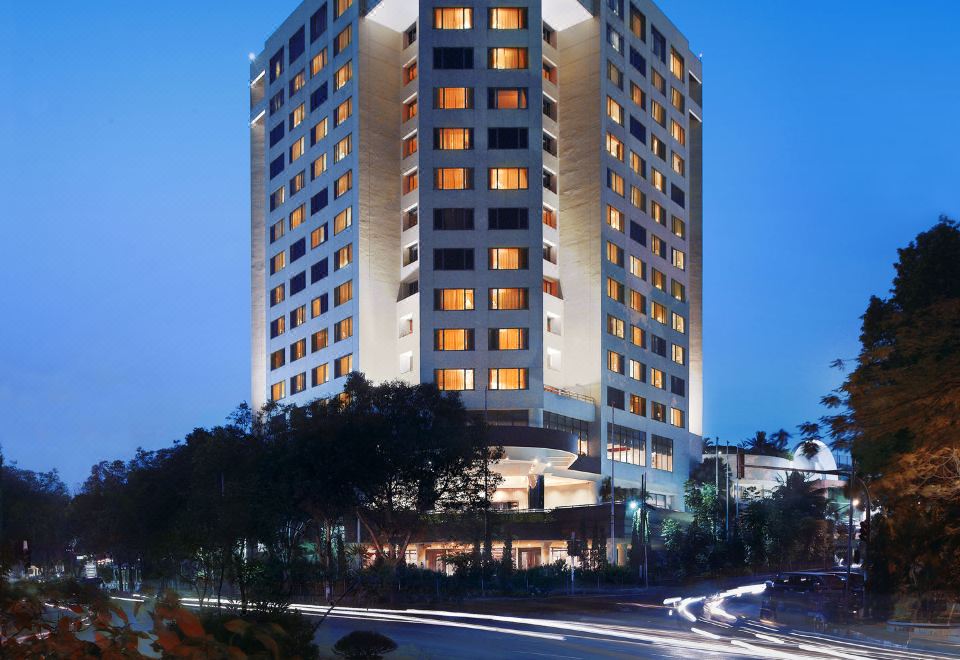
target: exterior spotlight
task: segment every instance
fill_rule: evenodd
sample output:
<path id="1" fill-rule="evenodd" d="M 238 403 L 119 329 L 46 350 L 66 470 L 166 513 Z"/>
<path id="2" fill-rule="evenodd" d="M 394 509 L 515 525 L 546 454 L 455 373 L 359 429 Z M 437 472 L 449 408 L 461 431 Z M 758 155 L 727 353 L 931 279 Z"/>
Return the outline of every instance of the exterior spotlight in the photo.
<path id="1" fill-rule="evenodd" d="M 636 510 L 639 504 L 635 501 L 631 500 L 629 503 L 629 509 L 632 510 Z"/>

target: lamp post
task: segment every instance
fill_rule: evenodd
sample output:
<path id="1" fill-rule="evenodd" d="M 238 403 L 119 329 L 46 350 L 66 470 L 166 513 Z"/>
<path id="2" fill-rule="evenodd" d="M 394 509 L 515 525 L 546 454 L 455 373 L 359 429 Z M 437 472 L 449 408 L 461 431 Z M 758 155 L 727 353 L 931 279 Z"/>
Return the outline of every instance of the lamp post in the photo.
<path id="1" fill-rule="evenodd" d="M 611 413 L 611 420 L 607 435 L 607 443 L 610 448 L 611 477 L 610 488 L 610 547 L 609 554 L 613 565 L 617 565 L 617 553 L 615 541 L 615 521 L 616 517 L 615 512 L 615 448 L 613 444 L 611 436 L 613 431 L 615 416 L 613 403 L 609 402 Z"/>

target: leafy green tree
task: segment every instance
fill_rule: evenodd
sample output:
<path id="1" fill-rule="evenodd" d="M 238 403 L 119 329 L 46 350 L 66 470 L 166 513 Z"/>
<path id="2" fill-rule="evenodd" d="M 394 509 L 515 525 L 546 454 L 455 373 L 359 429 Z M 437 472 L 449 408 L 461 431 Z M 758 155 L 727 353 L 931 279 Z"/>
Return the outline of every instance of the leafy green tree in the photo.
<path id="1" fill-rule="evenodd" d="M 47 572 L 65 561 L 65 550 L 70 541 L 67 511 L 70 496 L 56 471 L 41 473 L 20 469 L 14 464 L 5 464 L 0 453 L 0 550 L 0 569 L 27 562 Z M 23 551 L 26 542 L 27 553 Z"/>

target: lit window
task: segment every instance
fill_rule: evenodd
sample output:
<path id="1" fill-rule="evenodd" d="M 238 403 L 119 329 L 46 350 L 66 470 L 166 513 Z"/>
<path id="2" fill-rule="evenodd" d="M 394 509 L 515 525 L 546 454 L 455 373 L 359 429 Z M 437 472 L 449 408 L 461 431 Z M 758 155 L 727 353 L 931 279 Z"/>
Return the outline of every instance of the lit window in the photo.
<path id="1" fill-rule="evenodd" d="M 313 387 L 321 385 L 329 381 L 329 367 L 327 362 L 316 367 L 311 370 L 311 382 Z"/>
<path id="2" fill-rule="evenodd" d="M 526 328 L 491 328 L 489 331 L 489 342 L 488 346 L 489 350 L 524 350 L 528 348 Z"/>
<path id="3" fill-rule="evenodd" d="M 323 48 L 319 53 L 312 58 L 310 66 L 311 77 L 315 76 L 326 66 L 328 61 L 327 54 L 327 49 Z"/>
<path id="4" fill-rule="evenodd" d="M 667 283 L 666 275 L 662 272 L 655 268 L 651 268 L 651 281 L 654 287 L 662 291 L 666 291 L 666 281 Z"/>
<path id="5" fill-rule="evenodd" d="M 327 241 L 327 226 L 325 224 L 311 231 L 311 249 L 315 248 Z"/>
<path id="6" fill-rule="evenodd" d="M 651 115 L 655 122 L 664 128 L 666 125 L 666 114 L 665 109 L 661 104 L 654 100 L 651 100 L 650 105 L 651 111 Z"/>
<path id="7" fill-rule="evenodd" d="M 473 8 L 450 7 L 434 8 L 434 17 L 433 28 L 443 30 L 459 30 L 472 29 L 473 25 Z"/>
<path id="8" fill-rule="evenodd" d="M 270 211 L 274 210 L 284 203 L 286 196 L 286 190 L 283 185 L 271 194 L 270 201 Z"/>
<path id="9" fill-rule="evenodd" d="M 686 300 L 685 291 L 685 287 L 682 283 L 675 280 L 671 280 L 671 295 L 679 301 L 683 302 Z"/>
<path id="10" fill-rule="evenodd" d="M 418 151 L 418 135 L 415 133 L 402 141 L 402 157 L 406 158 L 412 155 Z"/>
<path id="11" fill-rule="evenodd" d="M 460 167 L 458 168 L 436 168 L 434 177 L 435 189 L 440 190 L 468 190 L 473 188 L 473 169 Z"/>
<path id="12" fill-rule="evenodd" d="M 640 416 L 646 416 L 646 399 L 637 395 L 630 394 L 629 411 L 633 414 Z"/>
<path id="13" fill-rule="evenodd" d="M 630 308 L 642 314 L 646 314 L 647 301 L 645 296 L 637 290 L 630 289 L 630 297 L 629 304 Z"/>
<path id="14" fill-rule="evenodd" d="M 434 148 L 440 150 L 467 150 L 472 149 L 472 129 L 468 128 L 436 128 L 434 131 Z"/>
<path id="15" fill-rule="evenodd" d="M 641 109 L 646 109 L 646 96 L 641 87 L 632 82 L 631 83 L 631 100 Z"/>
<path id="16" fill-rule="evenodd" d="M 283 284 L 280 284 L 272 289 L 270 297 L 271 301 L 271 306 L 281 303 L 285 298 L 285 288 Z"/>
<path id="17" fill-rule="evenodd" d="M 670 59 L 670 70 L 673 75 L 680 80 L 684 80 L 684 60 L 675 49 L 671 48 Z"/>
<path id="18" fill-rule="evenodd" d="M 527 28 L 527 8 L 513 8 L 499 7 L 489 9 L 489 29 L 495 29 L 508 30 L 523 29 Z"/>
<path id="19" fill-rule="evenodd" d="M 413 170 L 413 171 L 403 176 L 402 187 L 402 193 L 405 194 L 412 192 L 418 188 L 418 170 Z"/>
<path id="20" fill-rule="evenodd" d="M 282 349 L 272 352 L 270 358 L 270 369 L 274 370 L 281 367 L 285 365 L 285 351 Z"/>
<path id="21" fill-rule="evenodd" d="M 334 324 L 334 342 L 342 341 L 353 336 L 353 321 L 352 317 L 348 317 Z"/>
<path id="22" fill-rule="evenodd" d="M 291 394 L 297 394 L 304 391 L 306 388 L 306 373 L 301 373 L 294 376 L 290 378 Z"/>
<path id="23" fill-rule="evenodd" d="M 334 91 L 338 90 L 344 87 L 352 78 L 352 61 L 349 61 L 337 70 L 334 75 Z"/>
<path id="24" fill-rule="evenodd" d="M 518 270 L 527 268 L 528 260 L 528 252 L 526 248 L 489 248 L 488 253 L 489 259 L 488 264 L 490 270 Z"/>
<path id="25" fill-rule="evenodd" d="M 352 25 L 348 24 L 335 38 L 333 44 L 333 54 L 335 56 L 347 49 L 352 41 Z"/>
<path id="26" fill-rule="evenodd" d="M 324 118 L 315 125 L 311 130 L 311 144 L 314 145 L 318 143 L 328 135 L 328 122 L 327 118 Z"/>
<path id="27" fill-rule="evenodd" d="M 491 288 L 489 291 L 489 309 L 494 310 L 517 310 L 528 309 L 528 291 L 524 288 Z"/>
<path id="28" fill-rule="evenodd" d="M 473 106 L 473 89 L 468 87 L 443 87 L 441 88 L 436 88 L 434 94 L 434 107 L 437 109 L 471 109 Z"/>
<path id="29" fill-rule="evenodd" d="M 352 353 L 335 359 L 335 373 L 333 377 L 338 378 L 348 375 L 353 370 Z"/>
<path id="30" fill-rule="evenodd" d="M 352 189 L 352 170 L 342 175 L 335 181 L 334 188 L 334 198 L 338 198 Z"/>
<path id="31" fill-rule="evenodd" d="M 624 145 L 622 141 L 612 134 L 608 133 L 606 137 L 606 148 L 609 154 L 616 159 L 622 162 L 624 159 Z"/>
<path id="32" fill-rule="evenodd" d="M 297 193 L 302 190 L 305 184 L 305 176 L 303 170 L 293 177 L 290 181 L 291 197 Z"/>
<path id="33" fill-rule="evenodd" d="M 630 169 L 641 178 L 646 178 L 646 164 L 643 158 L 642 158 L 635 152 L 631 151 L 630 156 Z"/>
<path id="34" fill-rule="evenodd" d="M 271 257 L 270 268 L 271 275 L 281 271 L 286 267 L 286 254 L 284 250 Z"/>
<path id="35" fill-rule="evenodd" d="M 673 343 L 672 348 L 672 358 L 674 362 L 680 365 L 685 365 L 685 348 L 682 346 Z"/>
<path id="36" fill-rule="evenodd" d="M 666 192 L 666 178 L 664 174 L 655 168 L 651 168 L 651 183 L 658 191 L 662 192 Z"/>
<path id="37" fill-rule="evenodd" d="M 629 367 L 628 374 L 631 379 L 643 382 L 644 379 L 645 367 L 642 363 L 633 359 L 629 359 Z"/>
<path id="38" fill-rule="evenodd" d="M 528 168 L 489 168 L 489 190 L 524 190 L 528 189 Z"/>
<path id="39" fill-rule="evenodd" d="M 644 280 L 646 279 L 646 266 L 642 260 L 634 255 L 630 255 L 629 262 L 629 270 L 632 275 Z"/>
<path id="40" fill-rule="evenodd" d="M 334 235 L 338 234 L 352 225 L 352 207 L 349 206 L 335 216 L 334 223 Z"/>
<path id="41" fill-rule="evenodd" d="M 672 229 L 672 233 L 676 236 L 682 239 L 686 239 L 686 230 L 684 221 L 680 218 L 672 215 L 671 225 Z"/>
<path id="42" fill-rule="evenodd" d="M 607 205 L 606 210 L 606 221 L 609 226 L 618 231 L 623 232 L 624 230 L 624 214 L 613 206 Z"/>
<path id="43" fill-rule="evenodd" d="M 651 69 L 651 80 L 653 85 L 661 94 L 666 95 L 666 89 L 665 80 L 661 74 L 655 70 Z"/>
<path id="44" fill-rule="evenodd" d="M 630 190 L 630 199 L 631 205 L 643 211 L 646 209 L 646 197 L 645 193 L 635 186 L 631 185 Z"/>
<path id="45" fill-rule="evenodd" d="M 678 89 L 671 87 L 671 103 L 676 110 L 680 112 L 684 112 L 685 107 L 684 96 Z"/>
<path id="46" fill-rule="evenodd" d="M 490 48 L 488 52 L 488 65 L 490 69 L 498 69 L 502 70 L 511 69 L 526 69 L 528 66 L 528 52 L 527 48 L 521 47 L 498 47 L 496 48 Z"/>
<path id="47" fill-rule="evenodd" d="M 617 87 L 621 89 L 623 88 L 623 74 L 621 70 L 615 66 L 612 62 L 608 61 L 607 64 L 607 71 L 608 79 Z"/>
<path id="48" fill-rule="evenodd" d="M 620 303 L 623 303 L 625 298 L 625 288 L 623 284 L 616 280 L 608 277 L 607 280 L 607 296 Z"/>
<path id="49" fill-rule="evenodd" d="M 622 339 L 624 338 L 624 331 L 625 325 L 623 320 L 608 314 L 607 319 L 607 332 L 616 337 Z"/>
<path id="50" fill-rule="evenodd" d="M 303 223 L 305 219 L 305 205 L 300 205 L 289 214 L 289 226 L 291 231 Z"/>
<path id="51" fill-rule="evenodd" d="M 660 389 L 666 389 L 666 380 L 664 372 L 658 368 L 650 367 L 650 385 Z"/>
<path id="52" fill-rule="evenodd" d="M 403 109 L 403 113 L 402 117 L 404 122 L 408 121 L 412 119 L 417 116 L 418 108 L 418 102 L 416 98 L 404 103 Z"/>
<path id="53" fill-rule="evenodd" d="M 352 114 L 353 105 L 352 102 L 352 96 L 339 104 L 334 111 L 334 125 L 339 126 L 345 122 Z"/>
<path id="54" fill-rule="evenodd" d="M 283 399 L 286 395 L 285 381 L 279 381 L 281 382 L 274 383 L 271 387 L 271 400 L 275 401 Z"/>
<path id="55" fill-rule="evenodd" d="M 651 457 L 651 464 L 654 469 L 669 471 L 673 471 L 673 440 L 655 435 L 652 436 Z"/>
<path id="56" fill-rule="evenodd" d="M 490 109 L 527 109 L 527 92 L 526 88 L 490 88 L 489 93 L 488 104 Z"/>
<path id="57" fill-rule="evenodd" d="M 625 183 L 623 177 L 612 170 L 608 168 L 607 173 L 608 186 L 613 192 L 622 197 L 624 196 L 624 189 Z"/>
<path id="58" fill-rule="evenodd" d="M 624 263 L 624 253 L 623 249 L 614 243 L 607 240 L 606 247 L 606 256 L 607 260 L 616 265 L 622 267 Z"/>
<path id="59" fill-rule="evenodd" d="M 665 210 L 659 203 L 655 202 L 651 202 L 651 210 L 650 214 L 653 219 L 658 223 L 665 226 L 666 224 L 666 214 Z"/>
<path id="60" fill-rule="evenodd" d="M 306 339 L 301 339 L 290 345 L 290 361 L 293 362 L 303 358 L 306 356 Z"/>
<path id="61" fill-rule="evenodd" d="M 685 176 L 685 161 L 678 153 L 674 152 L 672 154 L 672 167 L 673 171 L 682 177 Z"/>
<path id="62" fill-rule="evenodd" d="M 271 226 L 270 233 L 270 242 L 272 243 L 278 240 L 284 235 L 285 231 L 285 224 L 282 219 Z"/>
<path id="63" fill-rule="evenodd" d="M 301 305 L 290 312 L 290 322 L 291 328 L 296 328 L 304 324 L 307 320 L 306 313 L 306 305 Z"/>
<path id="64" fill-rule="evenodd" d="M 327 169 L 327 155 L 324 153 L 316 159 L 313 162 L 311 166 L 311 178 L 315 179 L 324 173 Z"/>
<path id="65" fill-rule="evenodd" d="M 435 289 L 435 301 L 434 309 L 441 311 L 453 311 L 474 310 L 474 289 Z"/>
<path id="66" fill-rule="evenodd" d="M 681 145 L 685 145 L 685 129 L 675 120 L 671 120 L 671 130 L 670 128 L 671 136 Z"/>
<path id="67" fill-rule="evenodd" d="M 631 326 L 631 343 L 641 348 L 646 348 L 646 331 L 642 328 L 638 326 Z"/>
<path id="68" fill-rule="evenodd" d="M 439 351 L 470 351 L 474 350 L 474 330 L 470 329 L 449 328 L 447 329 L 436 329 L 434 332 L 434 350 Z"/>
<path id="69" fill-rule="evenodd" d="M 328 329 L 323 329 L 323 330 L 316 332 L 311 335 L 311 352 L 316 352 L 328 347 L 329 343 L 328 334 Z"/>
<path id="70" fill-rule="evenodd" d="M 685 270 L 685 253 L 675 248 L 671 248 L 672 264 L 680 270 Z"/>
<path id="71" fill-rule="evenodd" d="M 305 150 L 305 137 L 300 137 L 297 141 L 292 144 L 290 148 L 290 161 L 293 162 L 300 158 L 303 154 Z"/>
<path id="72" fill-rule="evenodd" d="M 334 163 L 339 162 L 348 156 L 352 151 L 352 134 L 348 134 L 348 135 L 335 144 L 334 149 Z"/>
<path id="73" fill-rule="evenodd" d="M 672 313 L 672 325 L 673 329 L 679 333 L 684 334 L 685 332 L 685 318 L 677 313 Z"/>
<path id="74" fill-rule="evenodd" d="M 353 4 L 353 0 L 334 0 L 334 19 L 338 18 L 346 12 Z"/>
<path id="75" fill-rule="evenodd" d="M 497 368 L 493 369 L 489 369 L 488 386 L 490 390 L 526 390 L 528 387 L 528 370 L 525 368 Z"/>
<path id="76" fill-rule="evenodd" d="M 438 369 L 434 371 L 434 379 L 438 389 L 445 391 L 453 391 L 474 390 L 474 369 Z"/>
<path id="77" fill-rule="evenodd" d="M 311 318 L 315 318 L 324 314 L 327 310 L 327 299 L 326 294 L 322 295 L 322 296 L 315 298 L 311 301 Z M 314 350 L 318 350 L 315 347 Z"/>
<path id="78" fill-rule="evenodd" d="M 289 120 L 291 130 L 299 126 L 304 121 L 306 114 L 304 104 L 301 103 L 290 115 Z"/>
<path id="79" fill-rule="evenodd" d="M 352 244 L 349 244 L 337 250 L 334 254 L 334 269 L 335 271 L 345 267 L 352 263 L 353 253 L 352 248 Z"/>
<path id="80" fill-rule="evenodd" d="M 656 136 L 652 134 L 651 139 L 651 151 L 661 160 L 666 161 L 666 147 L 665 143 Z"/>
<path id="81" fill-rule="evenodd" d="M 334 306 L 338 306 L 347 302 L 353 298 L 353 293 L 352 280 L 344 283 L 338 286 L 334 289 Z"/>
<path id="82" fill-rule="evenodd" d="M 615 351 L 609 350 L 607 352 L 607 369 L 615 373 L 622 374 L 624 373 L 624 356 Z"/>
<path id="83" fill-rule="evenodd" d="M 656 302 L 652 302 L 651 307 L 651 317 L 660 323 L 665 325 L 667 321 L 667 311 L 665 306 Z"/>
<path id="84" fill-rule="evenodd" d="M 616 123 L 622 126 L 624 123 L 624 108 L 612 98 L 608 96 L 607 99 L 607 115 Z"/>

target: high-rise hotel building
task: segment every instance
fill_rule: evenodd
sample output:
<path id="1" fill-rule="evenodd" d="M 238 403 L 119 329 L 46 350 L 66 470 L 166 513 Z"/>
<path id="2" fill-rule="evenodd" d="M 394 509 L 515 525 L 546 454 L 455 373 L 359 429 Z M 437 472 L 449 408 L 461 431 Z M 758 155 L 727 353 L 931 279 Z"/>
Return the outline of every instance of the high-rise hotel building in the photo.
<path id="1" fill-rule="evenodd" d="M 338 393 L 348 372 L 359 370 L 375 381 L 398 379 L 459 391 L 468 409 L 484 410 L 508 456 L 498 467 L 506 477 L 495 499 L 502 510 L 597 505 L 602 481 L 613 474 L 617 487 L 638 487 L 645 472 L 652 505 L 681 510 L 683 483 L 700 456 L 702 401 L 701 253 L 701 64 L 673 24 L 647 0 L 305 0 L 267 40 L 251 67 L 252 401 L 258 407 L 269 399 L 298 403 Z"/>

